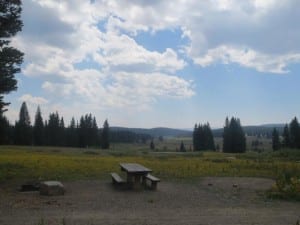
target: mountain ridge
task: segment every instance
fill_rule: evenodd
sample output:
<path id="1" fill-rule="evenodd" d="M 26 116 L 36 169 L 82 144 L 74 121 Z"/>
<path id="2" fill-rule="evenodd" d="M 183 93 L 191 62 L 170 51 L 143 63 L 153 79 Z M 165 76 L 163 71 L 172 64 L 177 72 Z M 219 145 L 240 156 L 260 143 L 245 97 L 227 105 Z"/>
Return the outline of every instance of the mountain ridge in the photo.
<path id="1" fill-rule="evenodd" d="M 113 131 L 128 131 L 136 133 L 148 134 L 155 138 L 160 137 L 158 136 L 169 137 L 191 137 L 193 132 L 193 129 L 180 129 L 164 127 L 144 128 L 132 128 L 126 127 L 114 126 L 110 128 Z M 282 132 L 285 125 L 280 123 L 276 124 L 274 122 L 274 124 L 252 125 L 243 126 L 245 133 L 251 136 L 256 135 L 263 135 L 270 136 L 274 128 L 276 128 L 280 134 Z M 217 129 L 212 129 L 213 134 L 216 138 L 222 136 L 223 130 L 223 128 L 215 128 Z"/>

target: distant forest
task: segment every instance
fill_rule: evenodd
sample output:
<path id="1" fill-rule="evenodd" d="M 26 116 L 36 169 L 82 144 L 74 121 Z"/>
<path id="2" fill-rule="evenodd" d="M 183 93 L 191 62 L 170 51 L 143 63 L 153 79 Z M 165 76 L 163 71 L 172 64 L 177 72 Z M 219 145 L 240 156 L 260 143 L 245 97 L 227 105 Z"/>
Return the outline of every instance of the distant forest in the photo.
<path id="1" fill-rule="evenodd" d="M 100 147 L 108 150 L 110 142 L 135 143 L 140 142 L 145 143 L 153 138 L 150 134 L 137 133 L 127 130 L 110 129 L 108 120 L 104 121 L 102 128 L 99 128 L 97 124 L 96 119 L 92 114 L 87 114 L 80 117 L 79 121 L 72 118 L 69 125 L 65 126 L 64 118 L 60 116 L 58 112 L 50 113 L 48 119 L 44 120 L 42 116 L 40 107 L 37 108 L 33 124 L 31 122 L 26 103 L 23 102 L 20 110 L 18 122 L 17 120 L 14 125 L 10 124 L 6 117 L 2 116 L 0 118 L 0 144 L 32 145 L 45 146 L 62 146 L 86 148 L 87 147 Z"/>
<path id="2" fill-rule="evenodd" d="M 81 148 L 92 147 L 107 149 L 109 148 L 110 143 L 150 143 L 154 138 L 171 137 L 193 137 L 193 142 L 194 150 L 218 150 L 219 146 L 215 146 L 213 138 L 220 137 L 224 139 L 225 136 L 232 137 L 241 136 L 236 140 L 243 140 L 239 143 L 231 144 L 225 140 L 223 147 L 230 146 L 228 151 L 236 151 L 232 146 L 236 144 L 240 150 L 245 151 L 244 136 L 251 136 L 269 138 L 273 140 L 273 148 L 277 149 L 283 146 L 285 147 L 300 148 L 300 144 L 298 141 L 300 138 L 300 128 L 296 117 L 290 124 L 283 125 L 283 124 L 255 126 L 246 126 L 242 127 L 239 120 L 229 121 L 226 119 L 224 128 L 218 129 L 211 129 L 208 123 L 203 125 L 196 124 L 193 131 L 165 128 L 155 128 L 149 129 L 133 128 L 111 127 L 106 119 L 101 128 L 98 127 L 95 116 L 88 114 L 81 116 L 79 120 L 72 118 L 68 125 L 65 125 L 64 118 L 57 112 L 51 113 L 45 121 L 42 116 L 40 107 L 37 108 L 34 119 L 32 124 L 28 111 L 26 103 L 24 101 L 20 109 L 19 118 L 14 124 L 10 124 L 6 117 L 2 114 L 0 117 L 0 144 L 30 145 L 45 146 L 56 146 L 79 147 Z"/>

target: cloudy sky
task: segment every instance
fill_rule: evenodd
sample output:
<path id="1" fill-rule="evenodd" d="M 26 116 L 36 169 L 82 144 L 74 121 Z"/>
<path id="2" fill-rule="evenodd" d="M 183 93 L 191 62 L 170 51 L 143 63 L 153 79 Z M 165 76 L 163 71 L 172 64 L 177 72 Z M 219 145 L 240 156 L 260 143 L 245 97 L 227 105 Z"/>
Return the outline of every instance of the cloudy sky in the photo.
<path id="1" fill-rule="evenodd" d="M 21 102 L 26 101 L 33 121 L 37 105 L 40 105 L 44 119 L 48 118 L 49 113 L 57 111 L 64 117 L 67 125 L 72 116 L 78 119 L 82 114 L 91 113 L 96 116 L 99 127 L 107 117 L 111 126 L 143 127 L 147 128 L 161 126 L 177 128 L 192 128 L 196 122 L 210 122 L 212 127 L 222 127 L 226 116 L 235 116 L 240 118 L 243 125 L 288 122 L 295 116 L 300 116 L 300 24 L 300 0 L 277 1 L 273 0 L 175 0 L 171 1 L 149 0 L 24 0 L 22 17 L 24 24 L 23 30 L 13 39 L 13 45 L 25 52 L 25 58 L 22 68 L 22 73 L 17 75 L 19 89 L 5 97 L 12 103 L 6 115 L 13 121 L 17 120 Z"/>

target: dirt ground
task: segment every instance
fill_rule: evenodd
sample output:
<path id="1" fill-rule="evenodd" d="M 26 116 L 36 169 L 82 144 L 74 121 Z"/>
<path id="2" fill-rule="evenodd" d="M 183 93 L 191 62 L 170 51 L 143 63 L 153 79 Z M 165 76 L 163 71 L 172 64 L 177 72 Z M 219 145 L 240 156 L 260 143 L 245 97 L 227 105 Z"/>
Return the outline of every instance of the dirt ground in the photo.
<path id="1" fill-rule="evenodd" d="M 121 224 L 132 225 L 156 225 L 160 224 L 175 225 L 223 225 L 227 224 L 234 225 L 296 225 L 297 220 L 300 220 L 300 203 L 277 200 L 267 200 L 262 193 L 272 185 L 274 180 L 259 178 L 202 178 L 195 181 L 163 181 L 159 183 L 157 191 L 120 191 L 113 188 L 109 180 L 103 181 L 81 181 L 63 182 L 66 188 L 66 194 L 62 196 L 51 197 L 45 196 L 40 196 L 38 192 L 22 193 L 16 191 L 16 185 L 0 184 L 0 225 L 6 225 L 95 225 L 117 225 Z"/>

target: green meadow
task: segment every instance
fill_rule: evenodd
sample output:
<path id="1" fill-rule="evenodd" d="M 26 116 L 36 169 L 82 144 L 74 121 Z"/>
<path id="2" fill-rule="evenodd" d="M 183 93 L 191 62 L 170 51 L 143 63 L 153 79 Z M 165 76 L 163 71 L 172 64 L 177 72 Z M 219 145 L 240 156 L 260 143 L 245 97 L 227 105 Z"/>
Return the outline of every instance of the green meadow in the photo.
<path id="1" fill-rule="evenodd" d="M 32 180 L 36 179 L 41 180 L 55 179 L 64 180 L 93 179 L 109 179 L 109 173 L 113 171 L 120 172 L 119 163 L 124 162 L 134 162 L 142 164 L 152 169 L 154 174 L 166 180 L 179 179 L 191 179 L 206 176 L 229 176 L 260 177 L 277 178 L 283 174 L 287 174 L 292 177 L 300 177 L 300 151 L 296 150 L 283 150 L 276 152 L 249 152 L 241 154 L 228 154 L 217 152 L 183 152 L 151 151 L 146 147 L 141 145 L 123 144 L 114 144 L 111 150 L 66 148 L 54 147 L 34 147 L 0 146 L 0 181 L 17 180 Z"/>

